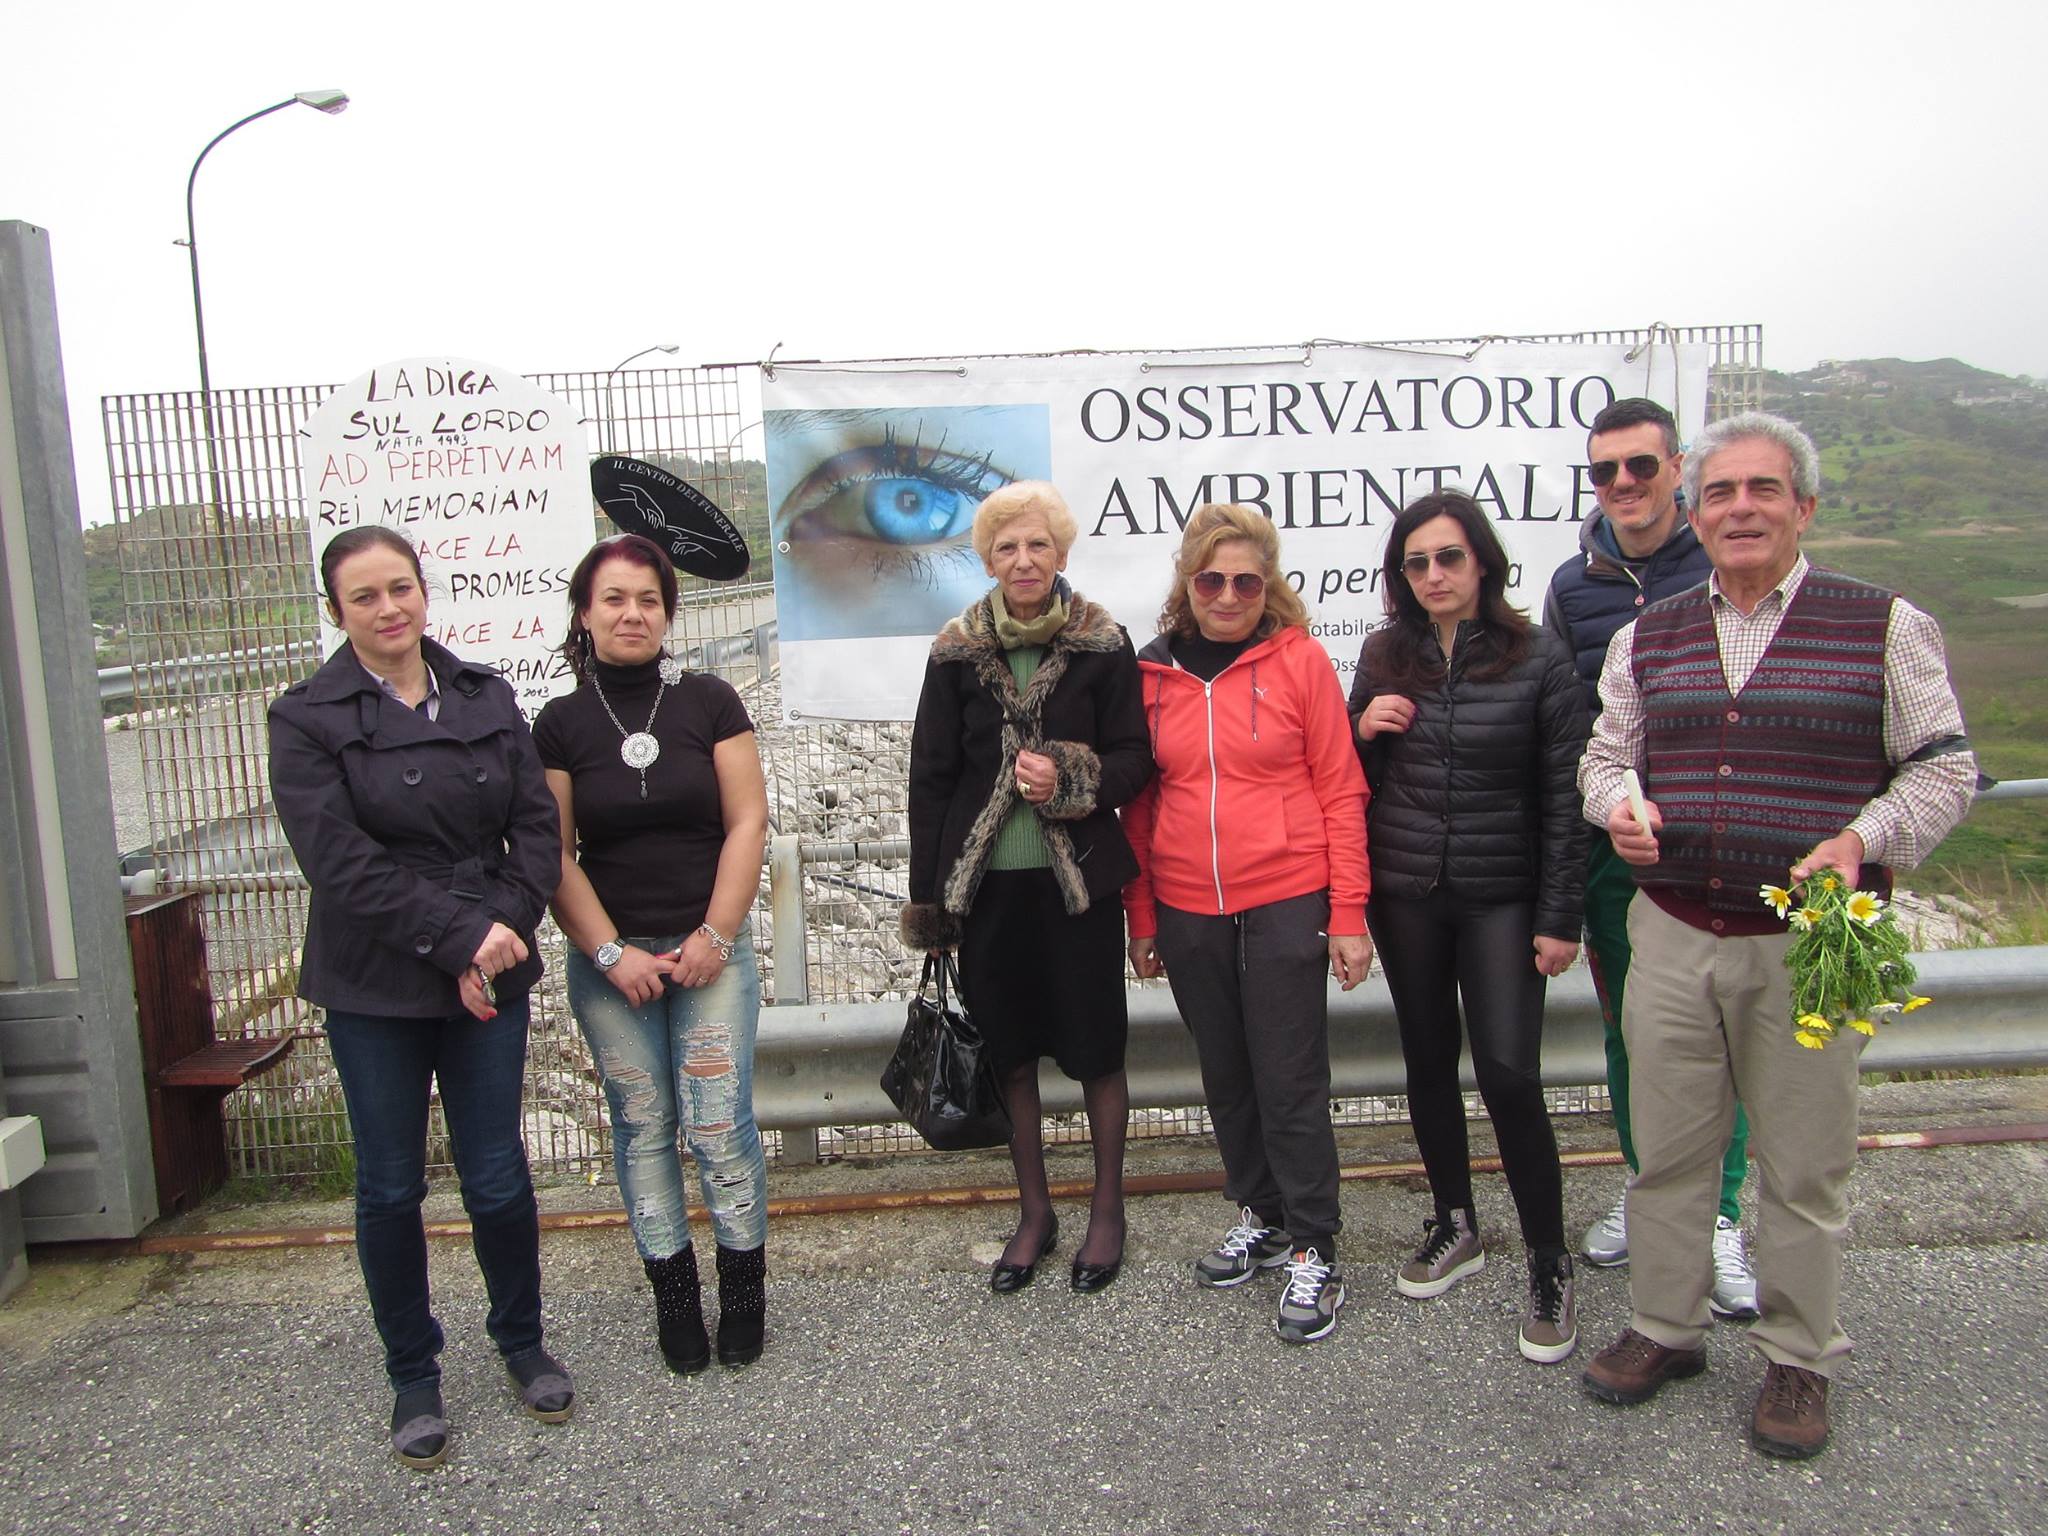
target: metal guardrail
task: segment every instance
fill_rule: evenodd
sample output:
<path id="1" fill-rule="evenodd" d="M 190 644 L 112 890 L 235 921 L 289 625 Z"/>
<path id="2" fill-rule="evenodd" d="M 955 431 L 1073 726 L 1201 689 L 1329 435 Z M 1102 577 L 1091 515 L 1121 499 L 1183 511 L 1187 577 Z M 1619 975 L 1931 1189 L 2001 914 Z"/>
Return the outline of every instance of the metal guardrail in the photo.
<path id="1" fill-rule="evenodd" d="M 811 1006 L 802 992 L 807 939 L 802 892 L 803 870 L 814 865 L 907 859 L 908 839 L 811 843 L 783 834 L 771 840 L 769 859 L 778 1004 L 763 1010 L 756 1065 L 756 1112 L 762 1126 L 783 1131 L 784 1157 L 816 1158 L 819 1128 L 894 1122 L 898 1117 L 879 1087 L 879 1076 L 901 1033 L 902 1002 Z M 1864 1050 L 1867 1070 L 1982 1069 L 2048 1064 L 2048 948 L 1952 951 L 1916 957 L 1926 989 L 1946 1006 L 1916 1014 L 1914 1025 L 1886 1028 Z M 1348 994 L 1330 989 L 1332 1092 L 1336 1098 L 1403 1095 L 1407 1087 L 1393 1010 L 1384 979 L 1374 978 Z M 1129 994 L 1130 1031 L 1126 1062 L 1133 1109 L 1176 1108 L 1204 1102 L 1195 1050 L 1169 993 L 1162 987 L 1138 987 Z M 1549 984 L 1545 1016 L 1542 1076 L 1546 1087 L 1591 1087 L 1606 1083 L 1604 1030 L 1589 973 L 1581 969 Z M 1079 1086 L 1048 1066 L 1041 1074 L 1041 1100 L 1050 1115 L 1082 1109 Z M 2048 778 L 2003 781 L 1979 791 L 1977 801 L 2048 797 Z M 1467 1092 L 1473 1089 L 1468 1057 L 1462 1068 Z"/>
<path id="2" fill-rule="evenodd" d="M 1863 1050 L 1863 1070 L 1996 1070 L 2048 1066 L 2048 946 L 1916 953 L 1920 987 L 1935 1004 L 1882 1027 Z M 821 1127 L 896 1122 L 900 1117 L 879 1087 L 879 1078 L 904 1026 L 904 1002 L 823 1006 L 781 1005 L 763 1009 L 756 1048 L 755 1109 L 762 1127 L 801 1135 Z M 1406 1094 L 1406 1079 L 1394 1014 L 1385 981 L 1377 976 L 1347 994 L 1331 987 L 1329 996 L 1333 1098 Z M 1204 1098 L 1195 1049 L 1168 990 L 1158 985 L 1131 991 L 1127 1070 L 1133 1109 L 1198 1105 Z M 1544 1019 L 1542 1074 L 1545 1087 L 1595 1086 L 1607 1080 L 1603 1027 L 1591 976 L 1582 968 L 1550 982 Z M 1048 1115 L 1082 1110 L 1081 1087 L 1048 1064 L 1041 1073 L 1041 1099 Z M 1465 1090 L 1474 1090 L 1468 1057 L 1462 1065 Z"/>
<path id="3" fill-rule="evenodd" d="M 190 689 L 195 685 L 232 677 L 256 664 L 319 660 L 320 653 L 318 641 L 304 641 L 128 666 L 106 667 L 97 671 L 101 704 L 136 697 L 138 671 L 162 690 Z"/>
<path id="4" fill-rule="evenodd" d="M 138 672 L 162 690 L 229 678 L 260 663 L 297 662 L 316 663 L 322 658 L 318 640 L 289 643 L 158 662 L 101 668 L 97 673 L 101 703 L 136 697 Z M 730 669 L 737 658 L 754 656 L 758 672 L 764 679 L 770 669 L 770 655 L 777 638 L 777 621 L 772 619 L 738 635 L 707 638 L 689 645 L 683 659 L 698 669 Z"/>
<path id="5" fill-rule="evenodd" d="M 2000 800 L 2048 797 L 2048 779 L 2041 778 L 1998 780 L 1989 786 L 1979 789 L 1975 796 L 1975 803 Z"/>

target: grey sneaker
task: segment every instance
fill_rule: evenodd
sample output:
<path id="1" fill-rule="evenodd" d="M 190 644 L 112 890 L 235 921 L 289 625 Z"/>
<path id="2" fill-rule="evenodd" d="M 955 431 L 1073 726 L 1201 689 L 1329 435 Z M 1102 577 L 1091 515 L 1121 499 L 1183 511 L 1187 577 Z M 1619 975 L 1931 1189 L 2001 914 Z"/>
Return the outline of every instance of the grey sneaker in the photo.
<path id="1" fill-rule="evenodd" d="M 1580 1246 L 1580 1254 L 1591 1264 L 1601 1267 L 1619 1266 L 1628 1262 L 1629 1250 L 1626 1223 L 1626 1186 L 1609 1211 L 1587 1229 Z"/>
<path id="2" fill-rule="evenodd" d="M 1214 1288 L 1230 1288 L 1247 1281 L 1260 1270 L 1278 1267 L 1289 1260 L 1292 1245 L 1288 1234 L 1276 1228 L 1261 1225 L 1250 1208 L 1241 1208 L 1239 1223 L 1228 1231 L 1219 1247 L 1195 1263 L 1196 1277 L 1201 1284 Z"/>
<path id="3" fill-rule="evenodd" d="M 1714 1278 L 1709 1298 L 1710 1308 L 1716 1315 L 1732 1319 L 1752 1319 L 1759 1315 L 1758 1282 L 1748 1259 L 1743 1227 L 1724 1216 L 1717 1216 L 1712 1246 Z"/>
<path id="4" fill-rule="evenodd" d="M 1518 1340 L 1521 1355 L 1536 1363 L 1557 1363 L 1568 1357 L 1576 1348 L 1575 1287 L 1571 1255 L 1559 1253 L 1552 1262 L 1531 1255 L 1529 1292 Z"/>
<path id="5" fill-rule="evenodd" d="M 1337 1314 L 1345 1299 L 1344 1279 L 1333 1263 L 1325 1262 L 1317 1249 L 1312 1247 L 1293 1253 L 1286 1262 L 1287 1282 L 1278 1307 L 1276 1330 L 1284 1342 L 1302 1344 L 1322 1339 L 1336 1328 Z"/>
<path id="6" fill-rule="evenodd" d="M 1485 1256 L 1468 1211 L 1453 1210 L 1448 1221 L 1429 1220 L 1425 1222 L 1425 1238 L 1414 1257 L 1400 1268 L 1395 1283 L 1400 1294 L 1424 1300 L 1442 1294 L 1466 1276 L 1480 1272 L 1485 1266 Z"/>

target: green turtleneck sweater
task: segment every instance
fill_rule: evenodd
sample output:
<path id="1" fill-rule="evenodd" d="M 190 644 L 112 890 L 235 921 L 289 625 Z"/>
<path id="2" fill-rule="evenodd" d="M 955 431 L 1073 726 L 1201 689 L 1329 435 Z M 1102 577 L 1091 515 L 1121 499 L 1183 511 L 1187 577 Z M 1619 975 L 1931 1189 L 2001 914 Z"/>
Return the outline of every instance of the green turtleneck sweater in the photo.
<path id="1" fill-rule="evenodd" d="M 1020 796 L 1005 820 L 996 840 L 989 867 L 998 870 L 1014 870 L 1050 867 L 1037 811 Z M 1045 655 L 1044 646 L 1022 645 L 1005 650 L 1005 657 L 1020 694 L 1025 690 Z"/>

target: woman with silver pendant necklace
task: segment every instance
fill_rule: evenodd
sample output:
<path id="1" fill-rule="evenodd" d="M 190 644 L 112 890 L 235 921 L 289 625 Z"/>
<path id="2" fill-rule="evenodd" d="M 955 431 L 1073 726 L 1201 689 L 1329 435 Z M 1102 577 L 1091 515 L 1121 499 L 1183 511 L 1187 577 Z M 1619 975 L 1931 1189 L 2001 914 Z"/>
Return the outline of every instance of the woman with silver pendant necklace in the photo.
<path id="1" fill-rule="evenodd" d="M 751 720 L 733 687 L 711 674 L 689 672 L 663 648 L 677 605 L 677 576 L 666 552 L 645 537 L 628 533 L 599 543 L 578 564 L 569 583 L 570 623 L 562 650 L 579 687 L 542 708 L 533 736 L 562 821 L 561 881 L 552 908 L 570 944 L 566 991 L 604 1081 L 619 1179 L 637 1247 L 655 1296 L 659 1350 L 673 1371 L 703 1370 L 711 1356 L 677 1137 L 688 1144 L 717 1243 L 718 1357 L 725 1366 L 747 1365 L 762 1353 L 765 1307 L 765 1163 L 752 1105 L 752 1066 L 761 987 L 746 924 L 759 884 L 768 802 Z"/>

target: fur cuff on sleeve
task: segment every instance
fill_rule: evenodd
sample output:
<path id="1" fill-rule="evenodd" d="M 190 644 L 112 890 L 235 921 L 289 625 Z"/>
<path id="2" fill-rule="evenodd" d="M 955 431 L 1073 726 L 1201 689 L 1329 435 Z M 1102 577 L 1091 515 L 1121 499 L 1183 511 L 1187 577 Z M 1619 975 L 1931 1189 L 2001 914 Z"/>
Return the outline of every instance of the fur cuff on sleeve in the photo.
<path id="1" fill-rule="evenodd" d="M 900 913 L 899 924 L 902 941 L 911 950 L 920 954 L 940 949 L 957 949 L 962 939 L 962 926 L 959 918 L 935 903 L 913 903 L 905 903 Z"/>
<path id="2" fill-rule="evenodd" d="M 1101 764 L 1097 753 L 1079 742 L 1050 741 L 1043 744 L 1043 752 L 1056 763 L 1057 781 L 1053 794 L 1040 809 L 1042 816 L 1054 820 L 1079 820 L 1095 812 L 1101 777 Z"/>

